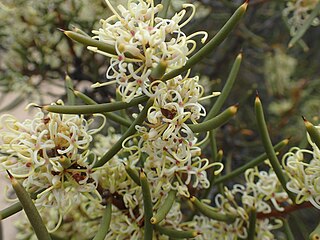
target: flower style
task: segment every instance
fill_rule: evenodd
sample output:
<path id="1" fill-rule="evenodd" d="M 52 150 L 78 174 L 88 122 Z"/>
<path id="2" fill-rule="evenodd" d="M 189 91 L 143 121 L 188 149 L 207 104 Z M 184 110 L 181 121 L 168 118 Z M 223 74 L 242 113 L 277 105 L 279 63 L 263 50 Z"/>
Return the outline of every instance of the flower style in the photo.
<path id="1" fill-rule="evenodd" d="M 283 11 L 283 15 L 288 18 L 288 22 L 290 26 L 290 33 L 293 37 L 296 33 L 301 27 L 309 16 L 311 12 L 314 8 L 318 2 L 318 0 L 289 0 L 286 7 Z M 318 18 L 314 18 L 312 25 L 316 26 L 320 23 Z"/>
<path id="2" fill-rule="evenodd" d="M 3 155 L 0 160 L 2 168 L 9 170 L 14 177 L 21 180 L 27 191 L 31 193 L 38 193 L 35 203 L 40 209 L 44 208 L 48 206 L 57 208 L 61 214 L 59 221 L 61 223 L 63 215 L 72 205 L 80 200 L 80 195 L 86 196 L 94 201 L 100 202 L 99 195 L 96 190 L 97 184 L 97 179 L 93 177 L 93 172 L 92 168 L 95 161 L 91 161 L 89 147 L 92 140 L 92 135 L 99 131 L 105 125 L 105 117 L 102 115 L 96 115 L 103 119 L 101 125 L 97 128 L 89 128 L 93 123 L 93 118 L 88 121 L 83 116 L 75 115 L 64 115 L 53 113 L 44 114 L 40 109 L 33 118 L 20 122 L 14 117 L 7 114 L 2 116 L 0 120 L 2 129 L 0 136 L 3 143 L 0 148 Z M 57 104 L 64 104 L 61 100 Z"/>
<path id="3" fill-rule="evenodd" d="M 165 19 L 155 15 L 163 9 L 161 4 L 154 6 L 154 0 L 143 1 L 145 0 L 128 1 L 128 9 L 121 5 L 118 6 L 119 13 L 113 8 L 108 0 L 105 0 L 114 15 L 105 20 L 101 20 L 102 27 L 98 30 L 91 31 L 96 35 L 93 38 L 115 47 L 116 54 L 107 53 L 99 50 L 93 47 L 87 47 L 91 50 L 110 57 L 110 65 L 106 73 L 108 81 L 114 79 L 119 85 L 119 91 L 124 101 L 130 102 L 133 97 L 143 94 L 150 96 L 154 96 L 154 92 L 149 87 L 154 80 L 152 76 L 152 70 L 164 61 L 168 71 L 182 67 L 196 47 L 196 42 L 191 39 L 197 35 L 205 35 L 202 39 L 203 44 L 207 38 L 207 33 L 202 31 L 187 36 L 180 29 L 191 21 L 195 13 L 195 7 L 191 4 L 183 4 L 184 8 L 191 8 L 193 13 L 182 23 L 186 13 L 185 9 L 176 14 L 170 19 Z M 98 86 L 104 86 L 98 82 Z"/>

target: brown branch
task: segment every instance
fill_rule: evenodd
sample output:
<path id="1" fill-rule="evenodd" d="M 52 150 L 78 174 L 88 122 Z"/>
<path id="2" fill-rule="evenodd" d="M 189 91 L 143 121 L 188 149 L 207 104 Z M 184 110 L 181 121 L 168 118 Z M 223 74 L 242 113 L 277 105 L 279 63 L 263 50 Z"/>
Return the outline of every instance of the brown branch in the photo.
<path id="1" fill-rule="evenodd" d="M 278 218 L 284 217 L 288 214 L 294 211 L 302 209 L 314 207 L 313 206 L 310 202 L 305 202 L 303 203 L 298 205 L 298 204 L 291 205 L 284 207 L 284 211 L 282 212 L 276 211 L 278 210 L 273 210 L 269 213 L 263 214 L 265 213 L 257 213 L 257 217 L 258 219 L 273 218 L 271 217 Z"/>

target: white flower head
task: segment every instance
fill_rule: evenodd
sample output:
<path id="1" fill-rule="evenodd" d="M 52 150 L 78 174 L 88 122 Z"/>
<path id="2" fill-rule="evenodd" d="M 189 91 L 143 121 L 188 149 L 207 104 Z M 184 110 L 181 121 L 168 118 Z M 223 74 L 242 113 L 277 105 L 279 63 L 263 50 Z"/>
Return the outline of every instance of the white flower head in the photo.
<path id="1" fill-rule="evenodd" d="M 99 114 L 93 119 L 87 120 L 81 115 L 68 115 L 53 113 L 46 114 L 40 110 L 35 115 L 33 119 L 27 119 L 22 122 L 18 121 L 14 116 L 6 114 L 0 117 L 1 127 L 0 138 L 3 143 L 0 147 L 2 153 L 1 162 L 2 169 L 8 169 L 14 177 L 22 180 L 24 186 L 28 192 L 40 192 L 35 202 L 39 206 L 59 206 L 61 211 L 68 208 L 74 201 L 78 201 L 78 195 L 85 195 L 89 192 L 93 194 L 94 198 L 99 198 L 96 189 L 97 182 L 92 175 L 93 171 L 92 169 L 94 162 L 88 157 L 90 153 L 89 146 L 92 140 L 92 135 L 100 130 L 105 123 L 105 117 Z M 94 120 L 98 116 L 103 119 L 101 126 L 97 128 L 91 127 Z M 63 104 L 60 100 L 59 104 Z"/>
<path id="2" fill-rule="evenodd" d="M 309 141 L 314 150 L 312 151 L 305 149 L 300 149 L 296 147 L 291 149 L 288 153 L 285 154 L 282 160 L 282 163 L 290 179 L 287 184 L 287 188 L 293 193 L 297 194 L 295 201 L 298 204 L 309 201 L 316 208 L 320 209 L 320 190 L 319 186 L 320 172 L 320 165 L 319 150 L 317 146 L 313 143 L 309 137 L 308 138 Z"/>
<path id="3" fill-rule="evenodd" d="M 166 72 L 182 67 L 186 62 L 189 56 L 195 49 L 196 43 L 192 38 L 197 35 L 204 35 L 202 42 L 207 39 L 207 33 L 201 31 L 188 36 L 180 29 L 193 18 L 195 11 L 195 7 L 191 4 L 183 4 L 184 8 L 191 8 L 192 14 L 183 22 L 186 13 L 185 9 L 176 14 L 170 19 L 166 19 L 156 16 L 162 9 L 161 3 L 155 6 L 153 0 L 149 1 L 139 0 L 129 1 L 126 9 L 123 5 L 119 5 L 117 10 L 113 8 L 108 0 L 106 0 L 107 4 L 114 14 L 114 15 L 105 20 L 101 20 L 101 29 L 92 31 L 95 35 L 93 38 L 115 47 L 116 55 L 104 52 L 92 47 L 87 48 L 110 57 L 110 65 L 107 71 L 107 80 L 115 80 L 119 85 L 119 91 L 124 101 L 128 102 L 134 97 L 143 93 L 149 96 L 155 95 L 149 87 L 154 80 L 151 75 L 152 69 L 156 67 L 161 62 L 165 62 L 167 66 Z"/>
<path id="4" fill-rule="evenodd" d="M 301 28 L 308 18 L 318 2 L 318 0 L 289 0 L 286 7 L 283 11 L 283 15 L 288 18 L 288 23 L 290 27 L 290 33 L 293 37 L 297 32 L 300 28 Z M 312 25 L 317 26 L 320 24 L 319 18 L 315 18 L 312 23 Z"/>

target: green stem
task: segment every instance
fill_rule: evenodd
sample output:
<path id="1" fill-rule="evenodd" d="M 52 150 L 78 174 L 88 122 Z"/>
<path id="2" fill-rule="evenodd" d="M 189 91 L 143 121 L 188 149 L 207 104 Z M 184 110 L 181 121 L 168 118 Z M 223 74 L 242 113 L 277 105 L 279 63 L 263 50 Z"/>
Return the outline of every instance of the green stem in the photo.
<path id="1" fill-rule="evenodd" d="M 172 0 L 162 0 L 161 3 L 163 5 L 163 9 L 159 12 L 157 16 L 164 19 L 168 16 L 167 15 L 171 1 Z"/>
<path id="2" fill-rule="evenodd" d="M 119 111 L 120 117 L 121 118 L 127 120 L 127 118 L 126 109 L 122 109 Z M 120 128 L 120 133 L 122 134 L 126 131 L 128 127 L 126 126 L 121 125 Z M 116 94 L 116 99 L 117 101 L 121 101 L 121 97 L 122 98 L 119 91 L 117 89 Z"/>
<path id="3" fill-rule="evenodd" d="M 171 190 L 168 194 L 168 195 L 161 206 L 159 208 L 156 214 L 150 220 L 152 224 L 157 224 L 163 220 L 166 216 L 172 207 L 173 204 L 175 200 L 176 195 L 176 191 L 175 190 Z"/>
<path id="4" fill-rule="evenodd" d="M 250 212 L 249 222 L 248 235 L 247 240 L 254 240 L 255 238 L 256 227 L 257 213 L 255 209 L 252 209 Z"/>
<path id="5" fill-rule="evenodd" d="M 215 131 L 217 130 L 213 130 L 209 131 L 209 133 L 210 147 L 212 154 L 212 158 L 215 162 L 217 157 L 218 152 L 217 149 L 217 145 L 215 135 Z"/>
<path id="6" fill-rule="evenodd" d="M 0 220 L 6 219 L 6 218 L 11 216 L 19 212 L 23 209 L 21 203 L 19 202 L 17 202 L 2 210 L 1 209 L 0 216 Z"/>
<path id="7" fill-rule="evenodd" d="M 242 60 L 242 53 L 240 53 L 236 58 L 233 65 L 226 82 L 222 90 L 220 95 L 218 96 L 216 101 L 213 106 L 210 110 L 205 119 L 205 120 L 210 119 L 213 117 L 217 115 L 221 108 L 224 103 L 229 95 L 234 84 L 236 78 L 238 74 Z"/>
<path id="8" fill-rule="evenodd" d="M 256 166 L 264 161 L 268 159 L 268 157 L 266 153 L 263 153 L 249 162 L 244 165 L 241 166 L 228 174 L 225 175 L 215 179 L 213 183 L 214 184 L 218 184 L 229 180 L 245 172 L 247 169 L 252 168 Z M 285 139 L 274 146 L 274 150 L 277 151 L 278 151 L 288 144 L 289 140 L 287 139 Z"/>
<path id="9" fill-rule="evenodd" d="M 239 53 L 234 62 L 226 82 L 221 92 L 213 106 L 210 110 L 206 117 L 204 121 L 205 121 L 216 116 L 220 110 L 225 101 L 229 95 L 239 71 L 242 60 L 242 55 L 243 54 Z M 214 130 L 210 130 L 209 135 L 212 154 L 213 159 L 216 159 L 217 155 L 217 148 L 215 136 L 216 131 Z M 212 186 L 215 179 L 215 178 L 214 174 L 213 176 L 212 174 L 210 183 L 211 182 L 210 186 Z M 206 198 L 210 192 L 210 188 L 205 193 Z"/>
<path id="10" fill-rule="evenodd" d="M 64 34 L 71 39 L 86 46 L 91 46 L 96 47 L 100 50 L 104 52 L 111 53 L 109 54 L 117 55 L 117 53 L 114 46 L 112 45 L 107 44 L 104 42 L 92 39 L 92 38 L 83 34 L 71 31 L 64 31 Z"/>
<path id="11" fill-rule="evenodd" d="M 162 60 L 161 60 L 155 68 L 153 68 L 151 72 L 150 77 L 153 80 L 157 80 L 162 78 L 165 73 L 168 66 L 168 63 L 166 61 Z"/>
<path id="12" fill-rule="evenodd" d="M 74 105 L 75 103 L 75 98 L 73 90 L 74 90 L 72 79 L 71 79 L 67 74 L 65 78 L 65 82 L 67 97 L 67 101 L 68 105 Z"/>
<path id="13" fill-rule="evenodd" d="M 140 175 L 140 179 L 143 197 L 144 209 L 144 240 L 152 240 L 153 236 L 153 226 L 150 221 L 153 215 L 153 207 L 151 195 L 148 180 L 147 182 L 147 177 L 144 172 L 145 171 L 141 170 Z"/>
<path id="14" fill-rule="evenodd" d="M 59 113 L 64 114 L 87 114 L 102 113 L 115 111 L 135 106 L 144 102 L 148 100 L 148 96 L 142 96 L 135 98 L 130 102 L 129 103 L 123 102 L 119 102 L 107 103 L 92 105 L 78 105 L 74 106 L 58 105 L 47 105 L 42 107 L 42 109 L 51 112 Z"/>
<path id="15" fill-rule="evenodd" d="M 234 216 L 222 214 L 216 211 L 209 206 L 203 203 L 198 199 L 194 196 L 190 197 L 190 200 L 197 209 L 204 215 L 212 219 L 229 223 L 234 221 L 236 217 Z"/>
<path id="16" fill-rule="evenodd" d="M 94 240 L 104 240 L 106 236 L 109 229 L 111 220 L 112 212 L 112 205 L 111 203 L 107 203 L 106 208 L 104 211 L 100 225 L 99 229 L 97 233 L 93 239 Z"/>
<path id="17" fill-rule="evenodd" d="M 283 224 L 285 233 L 287 238 L 285 239 L 290 240 L 295 240 L 295 238 L 291 230 L 288 220 L 284 218 L 285 219 L 282 219 Z"/>
<path id="18" fill-rule="evenodd" d="M 106 118 L 111 120 L 124 126 L 129 127 L 131 124 L 131 122 L 124 118 L 114 113 L 110 112 L 105 112 L 107 113 L 102 113 Z M 85 103 L 89 105 L 95 105 L 97 104 L 94 100 L 82 93 L 78 91 L 74 91 L 74 95 L 78 97 Z"/>
<path id="19" fill-rule="evenodd" d="M 162 227 L 158 225 L 155 225 L 156 230 L 160 232 L 162 234 L 169 236 L 170 238 L 185 239 L 194 238 L 200 234 L 198 232 L 194 230 L 184 231 L 177 230 L 172 228 Z"/>
<path id="20" fill-rule="evenodd" d="M 230 32 L 234 29 L 237 24 L 241 19 L 246 11 L 248 3 L 247 0 L 245 3 L 241 5 L 229 19 L 226 23 L 214 37 L 204 46 L 188 60 L 184 66 L 178 69 L 172 71 L 164 75 L 162 79 L 164 81 L 171 79 L 179 75 L 189 69 L 204 58 L 226 39 Z"/>
<path id="21" fill-rule="evenodd" d="M 287 189 L 286 184 L 286 176 L 282 169 L 275 152 L 268 132 L 265 120 L 264 115 L 262 104 L 258 96 L 256 96 L 255 103 L 255 107 L 256 117 L 258 125 L 258 127 L 265 150 L 271 165 L 284 190 L 286 191 L 290 199 L 294 202 L 295 202 L 295 198 L 294 194 Z"/>
<path id="22" fill-rule="evenodd" d="M 217 128 L 223 125 L 224 124 L 236 114 L 238 107 L 236 106 L 231 106 L 223 112 L 211 119 L 198 124 L 188 124 L 189 128 L 195 133 L 197 133 L 209 131 Z"/>
<path id="23" fill-rule="evenodd" d="M 292 217 L 292 221 L 291 223 L 295 226 L 293 226 L 300 234 L 303 238 L 303 239 L 307 239 L 308 234 L 310 237 L 309 232 L 308 225 L 303 223 L 303 213 L 295 212 L 291 214 L 290 215 L 291 219 Z M 320 237 L 320 227 L 318 230 L 314 230 L 319 234 L 318 237 Z M 315 239 L 310 239 L 313 240 Z"/>
<path id="24" fill-rule="evenodd" d="M 233 86 L 236 78 L 238 74 L 242 60 L 242 53 L 239 53 L 236 58 L 234 62 L 228 77 L 220 95 L 218 96 L 216 101 L 205 118 L 204 121 L 205 121 L 212 118 L 216 116 L 220 110 L 230 93 Z M 215 137 L 216 131 L 217 130 L 210 130 L 209 134 L 212 156 L 213 159 L 216 159 L 217 153 L 217 146 Z M 205 196 L 209 196 L 206 194 L 209 194 L 210 190 L 207 190 Z M 211 183 L 215 178 L 214 174 L 211 179 Z"/>
<path id="25" fill-rule="evenodd" d="M 125 168 L 126 171 L 129 176 L 137 185 L 141 186 L 140 179 L 138 174 L 136 170 L 132 169 L 129 165 L 126 165 Z"/>
<path id="26" fill-rule="evenodd" d="M 151 106 L 153 104 L 153 100 L 154 99 L 150 98 L 147 103 L 146 105 L 134 121 L 128 129 L 114 145 L 110 148 L 108 152 L 105 153 L 95 165 L 94 167 L 100 167 L 102 166 L 108 161 L 121 150 L 123 141 L 127 138 L 132 135 L 136 132 L 135 126 L 143 123 L 147 115 L 148 110 Z"/>
<path id="27" fill-rule="evenodd" d="M 51 240 L 50 234 L 49 234 L 43 221 L 31 198 L 27 192 L 19 182 L 7 171 L 10 178 L 11 183 L 16 194 L 31 224 L 38 239 L 45 240 Z"/>

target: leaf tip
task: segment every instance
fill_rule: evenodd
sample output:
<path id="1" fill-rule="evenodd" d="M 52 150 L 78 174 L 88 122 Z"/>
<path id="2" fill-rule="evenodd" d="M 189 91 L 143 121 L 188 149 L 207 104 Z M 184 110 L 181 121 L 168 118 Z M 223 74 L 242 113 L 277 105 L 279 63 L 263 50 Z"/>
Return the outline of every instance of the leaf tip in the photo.
<path id="1" fill-rule="evenodd" d="M 71 38 L 70 35 L 71 32 L 72 34 L 72 31 L 63 31 L 63 32 L 67 37 Z"/>
<path id="2" fill-rule="evenodd" d="M 303 116 L 301 116 L 303 120 L 305 123 L 309 121 Z"/>
<path id="3" fill-rule="evenodd" d="M 67 31 L 61 28 L 58 28 L 56 29 L 64 33 Z"/>
<path id="4" fill-rule="evenodd" d="M 144 168 L 140 168 L 140 178 L 146 178 L 146 175 L 143 169 Z"/>
<path id="5" fill-rule="evenodd" d="M 6 171 L 11 181 L 13 178 L 14 178 L 11 173 L 7 170 Z"/>
<path id="6" fill-rule="evenodd" d="M 242 3 L 242 7 L 245 9 L 243 10 L 246 10 L 249 3 L 249 0 L 245 0 L 243 4 Z"/>
<path id="7" fill-rule="evenodd" d="M 256 90 L 255 102 L 257 102 L 255 103 L 261 102 L 258 90 Z"/>
<path id="8" fill-rule="evenodd" d="M 288 138 L 283 140 L 283 141 L 286 146 L 289 142 L 291 138 L 291 137 Z"/>
<path id="9" fill-rule="evenodd" d="M 151 224 L 156 224 L 157 223 L 157 219 L 154 217 L 153 216 L 150 220 Z"/>

